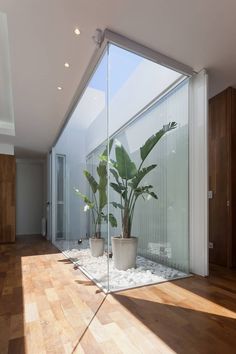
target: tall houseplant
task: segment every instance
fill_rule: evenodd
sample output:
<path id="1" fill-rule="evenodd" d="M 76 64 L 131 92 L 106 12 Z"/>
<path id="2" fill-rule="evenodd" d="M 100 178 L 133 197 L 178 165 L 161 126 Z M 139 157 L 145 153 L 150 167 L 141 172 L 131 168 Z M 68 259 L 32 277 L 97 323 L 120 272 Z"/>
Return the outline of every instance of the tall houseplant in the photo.
<path id="1" fill-rule="evenodd" d="M 85 170 L 84 169 L 83 173 L 88 183 L 92 193 L 92 198 L 82 193 L 79 189 L 75 189 L 76 194 L 83 200 L 85 204 L 84 209 L 85 212 L 90 210 L 91 211 L 93 227 L 94 227 L 94 232 L 91 236 L 90 241 L 90 246 L 92 255 L 97 257 L 102 255 L 104 251 L 104 240 L 101 236 L 101 226 L 103 221 L 110 222 L 112 227 L 117 227 L 117 222 L 114 216 L 110 213 L 108 217 L 104 210 L 107 204 L 107 162 L 106 164 L 107 156 L 107 149 L 105 149 L 103 153 L 100 157 L 100 161 L 97 170 L 98 180 L 96 180 L 89 171 Z M 109 147 L 109 152 L 113 142 L 111 139 Z"/>
<path id="2" fill-rule="evenodd" d="M 156 168 L 156 163 L 144 168 L 144 163 L 147 158 L 160 139 L 168 132 L 176 128 L 177 124 L 174 122 L 170 122 L 155 134 L 148 139 L 140 149 L 140 162 L 138 166 L 133 162 L 122 144 L 116 141 L 115 152 L 116 161 L 110 159 L 111 166 L 110 171 L 114 177 L 115 182 L 110 183 L 111 187 L 120 195 L 120 203 L 112 202 L 113 207 L 121 209 L 122 233 L 120 237 L 112 237 L 112 244 L 115 266 L 116 268 L 124 270 L 135 267 L 137 250 L 137 238 L 132 236 L 132 226 L 136 203 L 141 195 L 144 199 L 147 195 L 157 200 L 157 196 L 153 190 L 153 185 L 142 185 L 141 183 L 146 175 Z"/>

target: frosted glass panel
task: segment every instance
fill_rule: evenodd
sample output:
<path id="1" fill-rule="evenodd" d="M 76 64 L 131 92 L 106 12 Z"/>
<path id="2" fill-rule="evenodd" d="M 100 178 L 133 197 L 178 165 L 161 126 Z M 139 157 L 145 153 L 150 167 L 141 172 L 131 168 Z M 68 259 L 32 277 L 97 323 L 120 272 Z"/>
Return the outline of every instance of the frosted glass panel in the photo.
<path id="1" fill-rule="evenodd" d="M 170 122 L 177 122 L 177 127 L 165 135 L 154 148 L 144 163 L 146 167 L 155 164 L 158 166 L 147 175 L 143 181 L 145 185 L 153 185 L 153 191 L 158 195 L 158 200 L 151 198 L 139 198 L 135 208 L 132 231 L 132 235 L 138 235 L 138 254 L 142 255 L 152 260 L 186 271 L 188 271 L 188 85 L 187 83 L 177 88 L 173 91 L 164 99 L 156 104 L 151 108 L 136 121 L 115 137 L 125 147 L 133 161 L 138 165 L 140 160 L 140 153 L 139 149 L 149 137 L 161 129 Z M 119 196 L 115 191 L 111 189 L 110 199 L 119 202 Z M 120 228 L 117 229 L 117 234 L 122 233 L 120 221 Z M 113 211 L 119 219 L 119 214 L 117 210 Z"/>
<path id="2" fill-rule="evenodd" d="M 117 221 L 117 229 L 110 228 L 110 232 L 113 257 L 110 261 L 110 269 L 109 278 L 110 290 L 116 290 L 185 276 L 189 269 L 188 234 L 188 80 L 176 72 L 113 45 L 109 46 L 109 134 L 113 141 L 113 146 L 110 156 L 110 209 Z M 125 263 L 136 247 L 128 244 L 137 242 L 137 255 L 134 261 Z M 123 66 L 119 64 L 122 57 Z"/>

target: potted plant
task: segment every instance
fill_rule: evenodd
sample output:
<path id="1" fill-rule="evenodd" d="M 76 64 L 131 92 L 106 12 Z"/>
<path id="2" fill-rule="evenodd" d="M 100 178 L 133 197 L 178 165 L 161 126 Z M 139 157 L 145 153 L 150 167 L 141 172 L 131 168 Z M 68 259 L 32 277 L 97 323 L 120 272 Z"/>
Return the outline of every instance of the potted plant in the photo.
<path id="1" fill-rule="evenodd" d="M 104 209 L 107 204 L 107 162 L 106 164 L 107 156 L 107 148 L 100 157 L 100 162 L 97 168 L 98 181 L 96 181 L 89 171 L 85 170 L 83 172 L 84 175 L 89 184 L 92 194 L 92 198 L 89 197 L 82 193 L 79 189 L 75 189 L 76 194 L 83 200 L 85 204 L 84 208 L 84 212 L 91 211 L 93 227 L 94 227 L 94 231 L 93 235 L 89 238 L 90 247 L 92 256 L 97 257 L 102 256 L 104 252 L 104 238 L 101 237 L 101 225 L 103 221 L 108 222 L 108 218 L 112 227 L 117 227 L 117 222 L 114 216 L 110 212 L 109 219 L 107 215 L 104 211 Z M 113 142 L 111 139 L 109 150 L 110 151 Z"/>
<path id="2" fill-rule="evenodd" d="M 159 131 L 148 139 L 140 149 L 140 162 L 138 168 L 136 165 L 130 158 L 123 145 L 118 141 L 116 141 L 115 152 L 115 156 L 116 160 L 110 160 L 111 167 L 110 171 L 116 181 L 109 184 L 120 196 L 120 203 L 114 202 L 110 203 L 116 208 L 119 208 L 121 213 L 122 233 L 119 237 L 112 237 L 112 248 L 115 267 L 120 270 L 127 270 L 127 269 L 136 267 L 136 261 L 138 238 L 133 236 L 132 235 L 132 225 L 136 203 L 141 195 L 144 199 L 147 195 L 157 200 L 157 196 L 153 190 L 153 185 L 142 185 L 141 183 L 144 177 L 154 169 L 155 169 L 157 165 L 153 164 L 147 167 L 143 167 L 145 160 L 158 142 L 167 132 L 176 128 L 177 124 L 174 122 L 170 122 Z"/>

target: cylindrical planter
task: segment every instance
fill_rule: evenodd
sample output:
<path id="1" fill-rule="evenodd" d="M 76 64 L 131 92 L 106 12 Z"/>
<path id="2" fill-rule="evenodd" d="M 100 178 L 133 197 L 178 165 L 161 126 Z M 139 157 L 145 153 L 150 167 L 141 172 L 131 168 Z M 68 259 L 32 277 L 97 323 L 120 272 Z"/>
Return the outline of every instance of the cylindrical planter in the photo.
<path id="1" fill-rule="evenodd" d="M 90 245 L 91 255 L 94 257 L 99 257 L 103 255 L 104 251 L 104 238 L 90 238 L 89 241 Z"/>
<path id="2" fill-rule="evenodd" d="M 136 260 L 137 252 L 138 238 L 134 237 L 126 238 L 116 237 L 112 237 L 112 246 L 114 265 L 116 269 L 121 270 L 125 270 L 136 267 Z"/>

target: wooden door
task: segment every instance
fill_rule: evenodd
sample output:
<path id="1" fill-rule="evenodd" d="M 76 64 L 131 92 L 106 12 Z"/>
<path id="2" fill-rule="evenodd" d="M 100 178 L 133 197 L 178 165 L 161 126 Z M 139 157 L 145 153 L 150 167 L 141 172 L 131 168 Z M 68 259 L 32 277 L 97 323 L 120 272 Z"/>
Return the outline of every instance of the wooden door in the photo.
<path id="1" fill-rule="evenodd" d="M 15 242 L 15 176 L 16 172 L 15 163 L 15 157 L 13 156 L 0 154 L 0 243 Z"/>
<path id="2" fill-rule="evenodd" d="M 210 263 L 212 263 L 224 266 L 230 266 L 229 252 L 231 231 L 230 212 L 231 205 L 230 200 L 230 195 L 231 191 L 230 187 L 231 183 L 230 168 L 230 137 L 231 93 L 231 89 L 228 89 L 209 100 L 209 190 L 212 191 L 212 199 L 209 199 L 209 239 L 210 245 L 214 248 L 209 248 L 209 257 Z"/>

